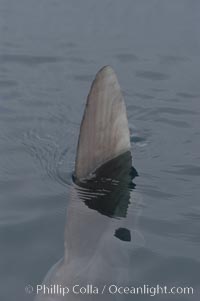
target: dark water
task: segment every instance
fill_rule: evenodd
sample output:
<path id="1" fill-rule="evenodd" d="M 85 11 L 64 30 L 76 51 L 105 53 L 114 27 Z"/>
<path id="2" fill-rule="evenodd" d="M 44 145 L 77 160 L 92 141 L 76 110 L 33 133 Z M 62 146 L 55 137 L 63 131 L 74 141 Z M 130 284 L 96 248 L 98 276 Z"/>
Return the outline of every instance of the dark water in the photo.
<path id="1" fill-rule="evenodd" d="M 139 283 L 167 285 L 172 286 L 190 286 L 194 288 L 195 295 L 181 296 L 153 297 L 157 300 L 197 300 L 200 292 L 200 209 L 199 201 L 200 189 L 199 181 L 200 171 L 200 132 L 199 128 L 200 100 L 200 37 L 199 32 L 200 2 L 196 0 L 186 0 L 160 1 L 154 0 L 98 1 L 55 1 L 0 0 L 0 200 L 0 288 L 0 299 L 4 301 L 21 300 L 33 300 L 33 296 L 26 295 L 24 289 L 26 285 L 40 283 L 51 266 L 64 255 L 63 234 L 77 140 L 80 122 L 87 94 L 93 77 L 100 67 L 107 64 L 112 65 L 118 75 L 127 105 L 131 136 L 133 161 L 139 175 L 135 180 L 137 193 L 142 197 L 142 208 L 137 225 L 144 243 L 138 243 L 133 249 L 132 268 Z M 127 300 L 124 295 L 120 300 Z"/>

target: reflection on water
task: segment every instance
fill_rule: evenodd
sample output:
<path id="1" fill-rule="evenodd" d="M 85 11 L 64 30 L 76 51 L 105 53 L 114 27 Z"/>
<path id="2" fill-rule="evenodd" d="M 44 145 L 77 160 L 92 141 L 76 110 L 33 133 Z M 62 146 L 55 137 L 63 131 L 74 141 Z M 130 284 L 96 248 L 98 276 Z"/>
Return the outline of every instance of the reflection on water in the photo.
<path id="1" fill-rule="evenodd" d="M 137 176 L 137 172 L 132 166 L 131 153 L 127 152 L 103 165 L 103 166 L 96 171 L 95 177 L 84 182 L 79 182 L 75 179 L 76 184 L 83 189 L 78 189 L 80 197 L 89 208 L 95 210 L 104 215 L 111 217 L 126 217 L 129 204 L 130 204 L 130 189 L 134 189 L 135 185 L 131 180 Z"/>

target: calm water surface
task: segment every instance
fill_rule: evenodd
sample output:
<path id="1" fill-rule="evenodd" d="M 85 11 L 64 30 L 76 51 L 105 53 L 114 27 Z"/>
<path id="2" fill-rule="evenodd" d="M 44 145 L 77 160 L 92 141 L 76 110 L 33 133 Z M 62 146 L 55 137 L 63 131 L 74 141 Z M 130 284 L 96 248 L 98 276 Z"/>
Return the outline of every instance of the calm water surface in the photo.
<path id="1" fill-rule="evenodd" d="M 136 226 L 142 239 L 137 240 L 132 251 L 131 267 L 133 271 L 133 283 L 175 286 L 193 286 L 196 295 L 184 296 L 157 296 L 155 300 L 197 300 L 200 292 L 200 209 L 199 201 L 200 189 L 199 181 L 200 171 L 200 131 L 199 126 L 200 116 L 200 37 L 199 33 L 200 5 L 198 0 L 150 1 L 129 0 L 123 1 L 66 1 L 0 0 L 0 244 L 1 248 L 0 265 L 0 299 L 4 301 L 21 300 L 33 300 L 33 295 L 26 295 L 24 289 L 27 284 L 41 283 L 46 273 L 53 264 L 63 256 L 63 235 L 77 140 L 82 113 L 91 81 L 98 69 L 107 64 L 112 65 L 118 75 L 127 106 L 131 137 L 133 161 L 140 176 L 133 180 L 136 185 L 135 190 L 142 198 L 140 214 Z M 130 300 L 150 300 L 151 298 L 132 296 Z M 127 296 L 123 296 L 120 300 L 129 300 Z"/>

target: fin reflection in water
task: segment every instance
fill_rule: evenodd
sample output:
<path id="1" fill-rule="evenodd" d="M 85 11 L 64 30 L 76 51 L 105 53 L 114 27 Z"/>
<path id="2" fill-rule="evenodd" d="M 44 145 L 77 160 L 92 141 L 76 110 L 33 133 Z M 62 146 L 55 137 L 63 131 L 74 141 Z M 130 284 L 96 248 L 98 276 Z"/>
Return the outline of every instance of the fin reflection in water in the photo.
<path id="1" fill-rule="evenodd" d="M 132 161 L 131 154 L 129 151 L 117 157 L 104 164 L 96 170 L 95 175 L 90 179 L 84 181 L 80 181 L 74 177 L 74 182 L 78 185 L 77 189 L 79 192 L 78 194 L 79 196 L 89 208 L 97 211 L 102 214 L 110 217 L 114 217 L 125 218 L 127 214 L 128 207 L 130 203 L 130 190 L 135 189 L 135 184 L 131 181 L 138 175 L 136 170 L 132 166 Z"/>

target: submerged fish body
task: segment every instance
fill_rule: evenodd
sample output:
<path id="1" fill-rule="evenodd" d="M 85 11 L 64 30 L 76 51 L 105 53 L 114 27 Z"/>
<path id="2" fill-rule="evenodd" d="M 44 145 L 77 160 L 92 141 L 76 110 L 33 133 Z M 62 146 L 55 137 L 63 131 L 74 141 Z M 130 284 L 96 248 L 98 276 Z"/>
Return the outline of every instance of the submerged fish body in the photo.
<path id="1" fill-rule="evenodd" d="M 130 260 L 134 245 L 138 243 L 138 239 L 143 242 L 135 227 L 139 210 L 137 206 L 141 201 L 135 190 L 135 185 L 132 181 L 137 174 L 136 170 L 132 167 L 132 158 L 130 150 L 130 138 L 125 105 L 116 76 L 111 67 L 107 66 L 99 71 L 92 85 L 88 98 L 81 126 L 77 151 L 74 176 L 70 194 L 70 200 L 67 212 L 65 232 L 65 253 L 63 259 L 56 264 L 48 273 L 43 283 L 46 287 L 56 289 L 51 294 L 45 293 L 41 288 L 36 297 L 36 301 L 82 300 L 89 297 L 102 300 L 102 296 L 99 290 L 110 283 L 126 284 L 131 281 Z M 115 300 L 116 296 L 111 296 L 105 292 L 104 300 Z M 69 288 L 69 292 L 64 295 L 58 290 L 65 287 Z M 76 293 L 81 287 L 86 293 Z"/>

